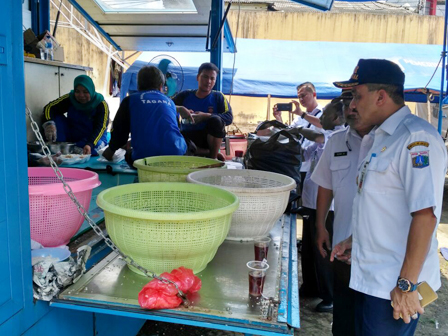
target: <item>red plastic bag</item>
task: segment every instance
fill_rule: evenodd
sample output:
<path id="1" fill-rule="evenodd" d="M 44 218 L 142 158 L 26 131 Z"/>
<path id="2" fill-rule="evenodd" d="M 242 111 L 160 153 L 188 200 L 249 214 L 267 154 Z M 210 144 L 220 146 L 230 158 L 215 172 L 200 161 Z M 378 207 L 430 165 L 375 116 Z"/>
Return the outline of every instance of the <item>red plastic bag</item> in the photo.
<path id="1" fill-rule="evenodd" d="M 176 308 L 182 303 L 182 299 L 177 296 L 178 292 L 176 288 L 173 284 L 166 284 L 156 279 L 154 279 L 143 287 L 138 296 L 138 300 L 141 307 L 148 309 L 163 309 Z M 161 276 L 176 283 L 180 290 L 186 294 L 196 292 L 200 290 L 202 284 L 200 279 L 196 277 L 191 269 L 187 269 L 183 267 L 174 270 L 170 273 L 162 273 Z"/>
<path id="2" fill-rule="evenodd" d="M 182 303 L 182 299 L 177 296 L 178 291 L 173 284 L 166 284 L 156 279 L 144 286 L 138 296 L 138 301 L 141 307 L 149 309 L 163 309 L 176 308 Z"/>
<path id="3" fill-rule="evenodd" d="M 202 284 L 200 279 L 196 276 L 194 274 L 192 270 L 186 268 L 182 267 L 175 269 L 171 272 L 172 275 L 178 279 L 179 279 L 179 282 L 176 282 L 180 288 L 184 293 L 192 293 L 196 292 L 200 290 Z"/>

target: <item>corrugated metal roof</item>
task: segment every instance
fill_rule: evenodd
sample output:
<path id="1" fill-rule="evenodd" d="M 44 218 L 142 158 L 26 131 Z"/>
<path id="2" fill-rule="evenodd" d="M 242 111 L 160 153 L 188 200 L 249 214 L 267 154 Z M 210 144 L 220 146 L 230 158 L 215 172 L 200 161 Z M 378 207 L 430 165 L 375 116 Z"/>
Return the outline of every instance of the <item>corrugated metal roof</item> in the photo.
<path id="1" fill-rule="evenodd" d="M 406 6 L 402 6 L 382 1 L 357 2 L 339 1 L 335 1 L 331 10 L 329 11 L 332 13 L 359 13 L 384 14 L 409 15 L 418 15 L 413 10 Z M 234 10 L 238 8 L 238 3 L 245 5 L 250 5 L 252 7 L 258 4 L 268 8 L 268 10 L 288 12 L 320 12 L 317 9 L 288 0 L 237 0 L 233 2 L 232 7 Z"/>

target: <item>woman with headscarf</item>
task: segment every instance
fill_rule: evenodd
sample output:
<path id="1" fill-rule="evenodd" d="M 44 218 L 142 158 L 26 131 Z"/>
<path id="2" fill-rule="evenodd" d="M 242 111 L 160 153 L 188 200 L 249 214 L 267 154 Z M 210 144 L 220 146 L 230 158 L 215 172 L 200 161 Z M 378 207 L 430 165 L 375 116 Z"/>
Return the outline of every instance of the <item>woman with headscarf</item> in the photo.
<path id="1" fill-rule="evenodd" d="M 109 120 L 109 108 L 103 96 L 99 93 L 95 92 L 95 87 L 91 78 L 85 75 L 80 75 L 74 79 L 74 90 L 49 103 L 44 109 L 44 120 L 43 127 L 47 141 L 54 142 L 73 142 L 78 147 L 82 148 L 83 154 L 88 154 L 97 155 L 96 150 L 102 148 L 107 144 L 106 131 Z"/>

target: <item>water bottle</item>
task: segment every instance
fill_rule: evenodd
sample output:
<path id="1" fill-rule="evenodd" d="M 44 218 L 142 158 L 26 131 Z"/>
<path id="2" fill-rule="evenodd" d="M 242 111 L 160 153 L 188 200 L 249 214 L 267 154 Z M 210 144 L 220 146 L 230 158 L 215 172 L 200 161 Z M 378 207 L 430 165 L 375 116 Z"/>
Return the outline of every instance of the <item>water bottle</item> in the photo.
<path id="1" fill-rule="evenodd" d="M 46 59 L 49 60 L 53 61 L 53 44 L 50 36 L 46 36 L 45 49 Z"/>

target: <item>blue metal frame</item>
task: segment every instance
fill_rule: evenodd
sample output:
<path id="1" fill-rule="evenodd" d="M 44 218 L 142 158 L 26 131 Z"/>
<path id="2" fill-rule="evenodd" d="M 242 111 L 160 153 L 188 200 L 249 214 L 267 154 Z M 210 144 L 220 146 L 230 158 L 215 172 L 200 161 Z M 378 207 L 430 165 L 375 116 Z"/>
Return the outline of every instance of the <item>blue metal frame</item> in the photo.
<path id="1" fill-rule="evenodd" d="M 445 9 L 444 32 L 443 47 L 442 56 L 442 65 L 441 69 L 442 71 L 441 83 L 441 87 L 439 95 L 439 101 L 438 126 L 438 131 L 441 135 L 442 131 L 442 120 L 443 118 L 442 109 L 444 94 L 445 71 L 447 71 L 445 68 L 447 52 L 447 40 L 448 18 L 448 1 L 445 1 Z"/>
<path id="2" fill-rule="evenodd" d="M 38 35 L 46 31 L 46 30 L 50 30 L 50 0 L 31 0 L 32 29 L 36 35 Z"/>
<path id="3" fill-rule="evenodd" d="M 216 82 L 215 86 L 215 90 L 220 91 L 222 90 L 222 71 L 223 41 L 222 36 L 223 32 L 220 29 L 221 21 L 223 16 L 224 0 L 212 0 L 211 13 L 211 40 L 212 42 L 217 34 L 221 35 L 218 39 L 215 47 L 211 46 L 210 55 L 210 62 L 214 64 L 218 67 L 219 71 Z"/>
<path id="4" fill-rule="evenodd" d="M 65 308 L 71 310 L 76 310 L 104 314 L 111 314 L 114 316 L 121 316 L 130 318 L 134 318 L 171 323 L 214 329 L 230 331 L 243 333 L 251 335 L 272 336 L 282 336 L 286 334 L 280 330 L 276 332 L 259 329 L 249 323 L 245 327 L 237 326 L 232 323 L 232 319 L 228 319 L 227 323 L 217 323 L 205 320 L 202 321 L 194 320 L 187 316 L 185 318 L 173 317 L 163 314 L 163 311 L 144 311 L 128 308 L 130 309 L 122 308 L 118 309 L 108 308 L 104 308 L 100 305 L 87 303 L 83 304 L 77 303 L 66 303 L 66 301 L 60 300 L 55 300 L 50 303 L 51 307 Z M 293 333 L 293 329 L 291 329 L 291 334 Z"/>
<path id="5" fill-rule="evenodd" d="M 112 39 L 109 35 L 109 34 L 104 31 L 100 26 L 75 0 L 67 0 L 89 21 L 90 25 L 91 23 L 103 36 L 116 50 L 121 51 L 123 51 L 122 50 Z"/>
<path id="6" fill-rule="evenodd" d="M 278 312 L 278 321 L 283 322 L 294 328 L 300 328 L 299 304 L 298 287 L 297 241 L 296 234 L 297 230 L 296 221 L 296 215 L 290 215 L 289 225 L 284 227 L 283 243 L 282 250 L 282 270 L 280 280 L 280 301 L 281 301 Z"/>

